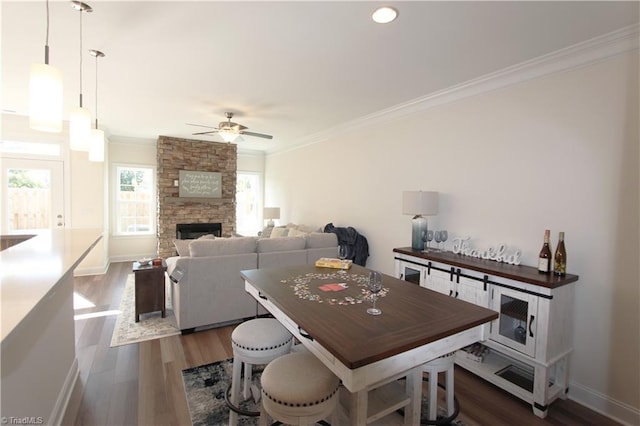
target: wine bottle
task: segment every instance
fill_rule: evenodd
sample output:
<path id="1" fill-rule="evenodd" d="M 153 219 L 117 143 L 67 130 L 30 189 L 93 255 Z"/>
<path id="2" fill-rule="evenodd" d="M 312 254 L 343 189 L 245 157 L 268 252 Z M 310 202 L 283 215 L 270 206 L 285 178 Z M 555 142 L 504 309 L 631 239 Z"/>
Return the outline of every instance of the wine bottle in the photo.
<path id="1" fill-rule="evenodd" d="M 552 257 L 550 245 L 550 230 L 545 230 L 544 239 L 543 245 L 540 251 L 538 259 L 538 272 L 548 274 L 551 272 L 551 265 Z"/>
<path id="2" fill-rule="evenodd" d="M 559 238 L 557 247 L 555 252 L 554 259 L 554 272 L 556 275 L 563 276 L 566 274 L 566 251 L 564 241 L 564 232 L 559 232 Z"/>

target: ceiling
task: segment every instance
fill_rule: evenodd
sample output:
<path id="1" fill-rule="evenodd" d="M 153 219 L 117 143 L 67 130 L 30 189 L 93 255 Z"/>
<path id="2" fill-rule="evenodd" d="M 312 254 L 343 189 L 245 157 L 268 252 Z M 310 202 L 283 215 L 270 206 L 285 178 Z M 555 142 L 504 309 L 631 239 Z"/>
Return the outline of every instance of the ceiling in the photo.
<path id="1" fill-rule="evenodd" d="M 450 2 L 421 1 L 389 2 L 399 10 L 399 19 L 387 25 L 375 24 L 369 16 L 380 2 L 358 1 L 223 2 L 219 1 L 109 1 L 85 0 L 95 11 L 83 14 L 83 105 L 95 112 L 95 59 L 88 54 L 88 49 L 98 49 L 107 55 L 99 61 L 98 114 L 100 125 L 113 137 L 156 139 L 160 135 L 223 141 L 219 136 L 191 136 L 202 128 L 187 126 L 186 122 L 216 126 L 227 110 L 235 113 L 234 121 L 249 127 L 250 131 L 274 135 L 273 141 L 246 136 L 238 145 L 240 149 L 276 152 L 310 142 L 314 136 L 337 129 L 366 116 L 446 88 L 638 22 L 638 2 L 552 2 L 548 1 Z M 26 116 L 28 109 L 28 80 L 30 63 L 43 62 L 46 27 L 45 1 L 1 1 L 2 111 Z M 71 8 L 68 1 L 50 1 L 50 63 L 60 68 L 64 77 L 65 117 L 78 102 L 80 57 L 79 34 L 79 13 Z"/>

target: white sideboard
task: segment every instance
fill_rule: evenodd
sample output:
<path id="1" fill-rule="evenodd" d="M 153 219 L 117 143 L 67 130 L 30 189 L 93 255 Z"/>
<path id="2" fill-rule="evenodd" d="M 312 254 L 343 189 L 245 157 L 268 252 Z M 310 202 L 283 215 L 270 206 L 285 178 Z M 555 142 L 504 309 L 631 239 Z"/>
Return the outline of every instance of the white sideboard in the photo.
<path id="1" fill-rule="evenodd" d="M 534 412 L 537 416 L 544 418 L 550 403 L 558 398 L 565 398 L 568 390 L 569 356 L 572 350 L 573 291 L 579 276 L 568 274 L 562 277 L 540 274 L 535 267 L 512 265 L 440 251 L 424 252 L 407 247 L 394 249 L 396 277 L 428 289 L 449 295 L 464 301 L 492 309 L 500 313 L 500 317 L 491 323 L 489 339 L 480 343 L 487 349 L 482 356 L 474 357 L 463 351 L 456 352 L 456 363 L 466 369 L 531 404 Z"/>

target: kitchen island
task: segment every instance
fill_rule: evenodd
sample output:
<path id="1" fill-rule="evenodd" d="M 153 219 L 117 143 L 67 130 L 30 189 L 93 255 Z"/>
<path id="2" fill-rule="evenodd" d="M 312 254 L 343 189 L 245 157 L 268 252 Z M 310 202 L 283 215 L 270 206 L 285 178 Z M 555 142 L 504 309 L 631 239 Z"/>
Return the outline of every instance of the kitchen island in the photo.
<path id="1" fill-rule="evenodd" d="M 1 406 L 2 418 L 9 424 L 25 422 L 32 424 L 60 424 L 69 397 L 78 374 L 75 346 L 73 308 L 73 271 L 102 237 L 102 229 L 56 229 L 41 233 L 34 237 L 0 252 L 1 353 Z"/>

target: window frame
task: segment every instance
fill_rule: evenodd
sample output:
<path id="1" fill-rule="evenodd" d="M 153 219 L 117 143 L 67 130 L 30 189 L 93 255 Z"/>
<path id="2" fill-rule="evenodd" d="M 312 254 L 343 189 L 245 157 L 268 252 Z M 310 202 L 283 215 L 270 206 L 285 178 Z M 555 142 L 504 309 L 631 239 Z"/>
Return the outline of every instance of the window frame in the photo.
<path id="1" fill-rule="evenodd" d="M 118 162 L 112 164 L 113 187 L 111 197 L 112 197 L 111 210 L 111 236 L 124 238 L 139 237 L 144 237 L 155 236 L 157 232 L 157 169 L 155 165 L 134 163 L 126 163 Z M 119 169 L 147 169 L 151 171 L 152 180 L 151 185 L 151 192 L 149 201 L 151 214 L 150 227 L 149 231 L 143 231 L 125 232 L 119 231 L 119 209 L 120 205 L 119 194 L 120 180 Z"/>
<path id="2" fill-rule="evenodd" d="M 263 173 L 258 171 L 242 170 L 237 170 L 236 175 L 236 232 L 244 236 L 248 232 L 254 235 L 263 230 L 263 207 L 264 203 L 263 196 L 263 188 L 264 184 L 263 179 Z M 238 183 L 240 175 L 246 175 L 257 176 L 256 200 L 257 198 L 256 209 L 257 223 L 255 229 L 242 229 L 238 227 L 239 222 L 238 207 L 239 206 L 238 199 L 237 183 Z"/>

